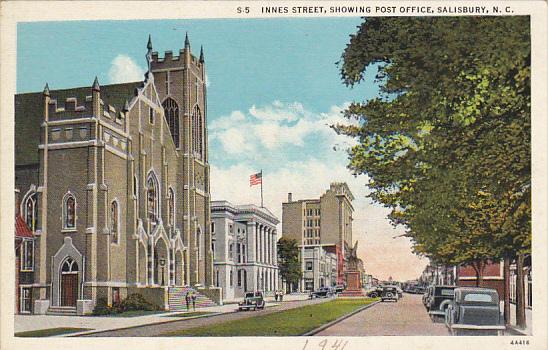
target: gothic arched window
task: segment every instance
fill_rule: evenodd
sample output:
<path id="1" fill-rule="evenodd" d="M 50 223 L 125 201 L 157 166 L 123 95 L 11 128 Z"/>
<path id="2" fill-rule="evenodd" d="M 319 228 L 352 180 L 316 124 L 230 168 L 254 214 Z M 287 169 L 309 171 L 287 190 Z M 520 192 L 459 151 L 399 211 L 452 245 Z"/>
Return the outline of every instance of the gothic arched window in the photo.
<path id="1" fill-rule="evenodd" d="M 158 191 L 158 184 L 153 174 L 150 174 L 147 183 L 147 211 L 149 220 L 154 224 L 157 223 L 159 215 Z"/>
<path id="2" fill-rule="evenodd" d="M 63 202 L 63 229 L 75 229 L 75 223 L 76 219 L 75 215 L 76 201 L 74 196 L 70 192 L 65 195 Z"/>
<path id="3" fill-rule="evenodd" d="M 197 106 L 193 109 L 192 120 L 192 125 L 193 147 L 193 151 L 200 159 L 204 156 L 202 155 L 203 133 L 203 125 L 201 112 L 199 107 Z"/>
<path id="4" fill-rule="evenodd" d="M 37 197 L 36 193 L 32 193 L 26 198 L 25 203 L 24 211 L 25 217 L 25 221 L 28 227 L 33 231 L 35 231 L 37 226 L 38 217 L 37 206 Z"/>
<path id="5" fill-rule="evenodd" d="M 169 188 L 168 193 L 168 222 L 173 228 L 175 225 L 175 199 L 174 192 L 172 188 Z"/>
<path id="6" fill-rule="evenodd" d="M 179 148 L 179 111 L 177 103 L 173 99 L 169 98 L 164 101 L 162 105 L 164 109 L 165 118 L 169 126 L 169 129 L 176 147 Z"/>
<path id="7" fill-rule="evenodd" d="M 76 273 L 79 271 L 78 264 L 70 257 L 64 261 L 64 262 L 62 266 L 61 271 L 64 274 L 72 273 Z"/>
<path id="8" fill-rule="evenodd" d="M 112 243 L 118 243 L 119 235 L 119 212 L 118 203 L 116 200 L 111 203 L 110 222 L 112 238 Z"/>

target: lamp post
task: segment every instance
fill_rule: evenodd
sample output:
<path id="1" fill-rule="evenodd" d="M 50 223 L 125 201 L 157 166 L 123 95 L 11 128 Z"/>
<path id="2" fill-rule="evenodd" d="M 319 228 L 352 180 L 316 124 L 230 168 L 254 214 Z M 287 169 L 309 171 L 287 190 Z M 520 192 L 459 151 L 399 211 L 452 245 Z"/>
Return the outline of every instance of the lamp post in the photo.
<path id="1" fill-rule="evenodd" d="M 165 285 L 164 272 L 165 262 L 165 258 L 161 258 L 160 257 L 159 262 L 161 269 L 162 274 L 161 285 L 163 286 Z"/>

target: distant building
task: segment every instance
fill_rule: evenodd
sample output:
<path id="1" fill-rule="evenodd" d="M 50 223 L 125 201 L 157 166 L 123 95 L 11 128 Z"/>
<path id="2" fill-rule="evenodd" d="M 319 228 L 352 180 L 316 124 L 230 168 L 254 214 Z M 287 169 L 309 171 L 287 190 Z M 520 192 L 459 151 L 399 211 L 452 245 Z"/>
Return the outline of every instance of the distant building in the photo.
<path id="1" fill-rule="evenodd" d="M 482 287 L 491 288 L 496 289 L 502 301 L 503 300 L 504 292 L 504 279 L 503 264 L 498 262 L 493 262 L 485 264 L 482 273 Z M 457 268 L 457 277 L 456 284 L 459 286 L 476 286 L 476 281 L 477 279 L 475 269 L 471 266 L 461 266 Z"/>
<path id="2" fill-rule="evenodd" d="M 287 202 L 282 204 L 282 235 L 287 238 L 296 240 L 301 247 L 303 255 L 307 246 L 322 246 L 327 252 L 334 253 L 337 258 L 337 284 L 344 284 L 344 263 L 346 252 L 352 244 L 352 217 L 354 209 L 352 205 L 354 197 L 346 183 L 331 183 L 329 189 L 317 199 L 307 199 L 294 201 L 290 192 Z"/>
<path id="3" fill-rule="evenodd" d="M 304 250 L 304 258 L 302 259 L 303 269 L 302 290 L 312 291 L 322 287 L 331 287 L 337 285 L 337 258 L 335 254 L 327 251 L 320 245 L 313 246 L 304 246 L 300 248 Z"/>
<path id="4" fill-rule="evenodd" d="M 227 201 L 211 201 L 211 216 L 212 248 L 214 255 L 214 282 L 216 287 L 221 287 L 223 292 L 223 299 L 230 300 L 242 297 L 245 292 L 260 290 L 267 292 L 272 292 L 278 288 L 277 244 L 277 233 L 276 226 L 280 221 L 267 209 L 252 205 L 234 205 Z"/>

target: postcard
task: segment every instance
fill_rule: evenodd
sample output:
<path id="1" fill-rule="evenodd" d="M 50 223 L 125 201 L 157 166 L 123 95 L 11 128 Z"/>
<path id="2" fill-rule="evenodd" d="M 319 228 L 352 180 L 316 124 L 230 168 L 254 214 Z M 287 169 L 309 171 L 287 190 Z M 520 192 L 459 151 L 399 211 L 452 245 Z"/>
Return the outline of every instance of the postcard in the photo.
<path id="1" fill-rule="evenodd" d="M 98 347 L 173 348 L 348 350 L 366 347 L 427 349 L 494 348 L 547 349 L 546 294 L 547 105 L 546 3 L 539 1 L 453 2 L 319 1 L 49 2 L 2 2 L 1 128 L 2 200 L 2 348 Z"/>

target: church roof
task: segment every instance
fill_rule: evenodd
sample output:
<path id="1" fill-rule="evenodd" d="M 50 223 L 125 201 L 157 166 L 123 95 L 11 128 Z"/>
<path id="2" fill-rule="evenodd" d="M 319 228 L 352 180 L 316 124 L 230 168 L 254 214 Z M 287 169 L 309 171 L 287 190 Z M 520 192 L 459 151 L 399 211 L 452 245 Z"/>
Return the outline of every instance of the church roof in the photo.
<path id="1" fill-rule="evenodd" d="M 34 238 L 32 231 L 29 228 L 20 215 L 16 215 L 15 226 L 15 237 L 20 238 Z"/>
<path id="2" fill-rule="evenodd" d="M 15 150 L 15 165 L 21 165 L 34 164 L 39 162 L 38 146 L 41 141 L 40 127 L 43 120 L 43 91 L 39 92 L 15 94 Z M 100 86 L 100 90 L 101 98 L 106 104 L 110 104 L 118 110 L 122 110 L 126 100 L 131 100 L 135 93 L 135 89 L 141 86 L 143 81 L 126 83 L 106 85 Z M 91 95 L 93 89 L 89 86 L 68 89 L 50 90 L 50 97 L 57 100 L 60 106 L 64 105 L 66 98 L 73 97 L 77 99 L 79 105 L 84 105 L 85 97 Z"/>

